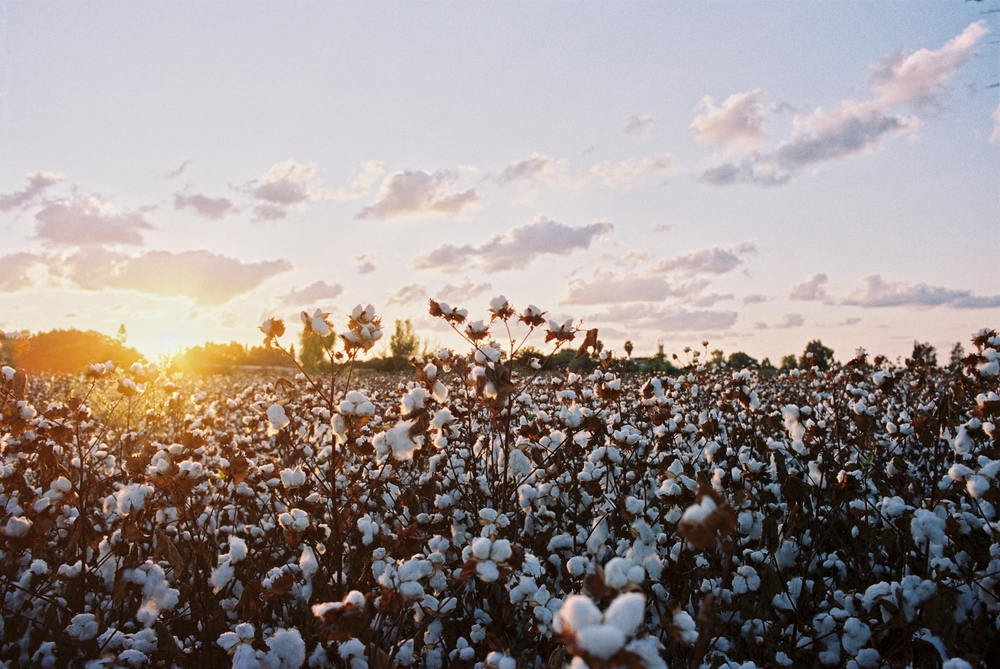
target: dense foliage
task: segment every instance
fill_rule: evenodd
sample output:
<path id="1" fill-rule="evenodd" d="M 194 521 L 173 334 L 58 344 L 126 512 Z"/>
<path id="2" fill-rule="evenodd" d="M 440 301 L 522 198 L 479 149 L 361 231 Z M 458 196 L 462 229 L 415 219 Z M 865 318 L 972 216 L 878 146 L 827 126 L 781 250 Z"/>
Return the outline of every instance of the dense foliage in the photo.
<path id="1" fill-rule="evenodd" d="M 153 366 L 94 365 L 86 378 L 0 372 L 0 599 L 0 661 L 6 666 L 351 667 L 415 666 L 477 668 L 728 666 L 977 667 L 999 652 L 1000 566 L 997 481 L 1000 465 L 997 332 L 985 329 L 972 340 L 973 351 L 954 369 L 940 369 L 919 358 L 899 367 L 861 352 L 846 365 L 812 366 L 772 376 L 701 366 L 675 376 L 625 375 L 611 352 L 601 351 L 598 368 L 584 374 L 546 372 L 543 358 L 513 365 L 534 332 L 554 351 L 580 343 L 580 357 L 594 354 L 597 332 L 548 321 L 535 306 L 516 314 L 503 298 L 495 298 L 487 320 L 470 322 L 465 311 L 432 302 L 430 311 L 468 338 L 469 353 L 443 350 L 408 377 L 354 373 L 352 362 L 382 336 L 375 309 L 354 309 L 323 377 L 160 377 Z M 261 325 L 267 347 L 280 354 L 284 323 L 272 319 Z M 329 336 L 327 314 L 302 314 L 307 334 Z"/>

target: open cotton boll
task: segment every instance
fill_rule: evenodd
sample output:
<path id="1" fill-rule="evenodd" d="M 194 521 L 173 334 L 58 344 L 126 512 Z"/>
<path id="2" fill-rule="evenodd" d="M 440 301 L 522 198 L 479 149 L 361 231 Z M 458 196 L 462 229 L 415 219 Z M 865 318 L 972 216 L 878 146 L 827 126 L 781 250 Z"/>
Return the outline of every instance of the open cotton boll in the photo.
<path id="1" fill-rule="evenodd" d="M 306 473 L 300 469 L 284 469 L 280 472 L 280 476 L 283 486 L 287 489 L 291 489 L 302 486 L 306 480 Z"/>
<path id="2" fill-rule="evenodd" d="M 266 409 L 266 415 L 269 423 L 268 432 L 268 436 L 273 436 L 283 428 L 288 425 L 290 421 L 283 406 L 279 404 L 273 404 Z"/>
<path id="3" fill-rule="evenodd" d="M 570 595 L 564 602 L 553 622 L 553 629 L 558 633 L 564 633 L 570 630 L 578 631 L 601 622 L 602 614 L 594 602 L 588 597 L 584 595 Z"/>
<path id="4" fill-rule="evenodd" d="M 626 635 L 618 628 L 608 624 L 594 624 L 577 631 L 574 644 L 577 649 L 602 660 L 607 660 L 617 653 L 626 645 Z"/>
<path id="5" fill-rule="evenodd" d="M 485 537 L 478 537 L 472 541 L 471 548 L 473 557 L 478 560 L 485 560 L 489 558 L 492 545 L 492 541 Z"/>
<path id="6" fill-rule="evenodd" d="M 645 611 L 645 596 L 639 593 L 625 593 L 615 598 L 604 613 L 603 619 L 606 624 L 616 627 L 627 637 L 634 636 L 644 619 Z"/>
<path id="7" fill-rule="evenodd" d="M 700 504 L 696 504 L 691 506 L 686 509 L 681 518 L 681 524 L 697 525 L 709 516 L 716 508 L 716 504 L 712 498 L 708 496 L 704 496 Z"/>

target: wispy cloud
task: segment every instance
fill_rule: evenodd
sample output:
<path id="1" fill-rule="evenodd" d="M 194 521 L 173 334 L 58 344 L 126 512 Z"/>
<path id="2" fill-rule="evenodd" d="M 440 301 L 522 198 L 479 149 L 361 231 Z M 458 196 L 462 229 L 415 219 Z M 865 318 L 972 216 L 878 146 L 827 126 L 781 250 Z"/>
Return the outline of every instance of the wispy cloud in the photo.
<path id="1" fill-rule="evenodd" d="M 994 128 L 988 142 L 995 144 L 1000 145 L 1000 106 L 999 104 L 992 114 L 991 118 L 994 122 Z"/>
<path id="2" fill-rule="evenodd" d="M 293 159 L 289 159 L 272 166 L 265 175 L 251 184 L 251 194 L 258 200 L 268 203 L 285 207 L 302 204 L 309 201 L 327 199 L 333 196 L 333 191 L 322 187 L 321 181 L 318 177 L 318 166 L 312 163 L 302 164 Z"/>
<path id="3" fill-rule="evenodd" d="M 795 284 L 790 288 L 789 295 L 789 299 L 808 301 L 820 300 L 824 301 L 828 300 L 826 293 L 826 286 L 830 281 L 825 273 L 814 273 L 801 283 Z"/>
<path id="4" fill-rule="evenodd" d="M 658 173 L 667 174 L 679 171 L 680 167 L 668 153 L 661 156 L 657 156 L 640 159 L 632 158 L 616 161 L 607 161 L 595 164 L 590 168 L 590 173 L 596 177 L 602 179 L 606 186 L 615 186 L 633 181 L 640 176 L 647 173 Z"/>
<path id="5" fill-rule="evenodd" d="M 217 220 L 222 218 L 229 213 L 236 211 L 233 204 L 228 198 L 212 198 L 199 194 L 189 195 L 181 193 L 176 193 L 174 199 L 174 210 L 180 210 L 186 208 L 191 208 L 198 214 L 206 218 Z"/>
<path id="6" fill-rule="evenodd" d="M 724 274 L 734 269 L 745 261 L 741 257 L 755 252 L 755 245 L 750 242 L 746 242 L 735 248 L 725 249 L 718 247 L 707 249 L 702 249 L 683 255 L 661 259 L 651 266 L 650 271 L 658 273 L 669 273 L 676 272 L 688 276 L 693 276 L 697 274 Z"/>
<path id="7" fill-rule="evenodd" d="M 421 215 L 455 216 L 478 201 L 481 197 L 479 192 L 474 186 L 457 192 L 450 190 L 459 177 L 456 173 L 442 170 L 431 174 L 424 171 L 400 171 L 389 175 L 382 183 L 375 203 L 362 209 L 355 217 L 359 219 L 390 219 Z"/>
<path id="8" fill-rule="evenodd" d="M 894 307 L 898 306 L 929 307 L 946 305 L 955 308 L 970 309 L 1000 308 L 1000 295 L 986 296 L 978 296 L 967 290 L 958 290 L 932 286 L 922 283 L 911 286 L 906 281 L 892 282 L 885 282 L 880 275 L 870 275 L 861 279 L 861 287 L 850 294 L 840 303 L 867 308 Z"/>
<path id="9" fill-rule="evenodd" d="M 30 253 L 20 252 L 0 256 L 0 292 L 13 292 L 31 287 L 33 283 L 30 272 L 37 267 L 48 263 L 47 258 Z"/>
<path id="10" fill-rule="evenodd" d="M 0 211 L 4 211 L 31 206 L 43 195 L 46 189 L 66 179 L 64 174 L 57 172 L 33 172 L 25 175 L 29 185 L 22 190 L 6 194 L 0 194 Z"/>
<path id="11" fill-rule="evenodd" d="M 35 214 L 37 238 L 63 245 L 80 245 L 120 244 L 139 245 L 144 243 L 141 231 L 154 229 L 140 213 L 119 213 L 111 203 L 95 195 L 88 195 L 73 199 L 50 202 Z"/>
<path id="12" fill-rule="evenodd" d="M 481 294 L 492 289 L 490 282 L 475 283 L 467 276 L 463 276 L 461 280 L 454 284 L 448 284 L 436 293 L 439 301 L 443 301 L 454 305 L 468 301 Z"/>
<path id="13" fill-rule="evenodd" d="M 719 144 L 732 144 L 742 149 L 751 151 L 757 148 L 764 136 L 763 129 L 764 119 L 763 104 L 767 94 L 760 88 L 754 90 L 730 95 L 723 103 L 721 107 L 716 107 L 713 98 L 706 96 L 699 105 L 701 112 L 690 125 L 690 129 L 694 131 L 699 139 Z"/>
<path id="14" fill-rule="evenodd" d="M 800 327 L 804 324 L 804 320 L 801 314 L 797 313 L 789 313 L 781 316 L 777 322 L 770 324 L 763 322 L 755 322 L 753 325 L 754 328 L 759 330 L 774 329 L 787 329 Z"/>
<path id="15" fill-rule="evenodd" d="M 577 279 L 570 282 L 567 287 L 567 296 L 561 301 L 565 304 L 587 305 L 632 302 L 661 302 L 669 297 L 684 298 L 695 296 L 710 284 L 707 280 L 695 281 L 681 284 L 661 276 L 640 276 L 630 275 L 620 276 L 610 272 L 603 272 L 597 267 L 587 280 Z"/>
<path id="16" fill-rule="evenodd" d="M 293 306 L 310 305 L 321 301 L 334 299 L 343 293 L 343 286 L 339 284 L 328 284 L 323 281 L 318 281 L 301 289 L 294 289 L 280 297 L 281 304 L 288 306 Z"/>
<path id="17" fill-rule="evenodd" d="M 167 251 L 152 251 L 135 256 L 131 256 L 101 248 L 88 248 L 76 252 L 66 258 L 61 270 L 66 278 L 85 290 L 122 289 L 163 296 L 186 296 L 202 306 L 218 305 L 256 288 L 265 280 L 293 268 L 292 264 L 285 260 L 246 262 L 202 250 L 174 253 Z"/>
<path id="18" fill-rule="evenodd" d="M 490 273 L 504 270 L 523 268 L 542 254 L 567 255 L 575 251 L 587 249 L 595 239 L 610 232 L 614 226 L 608 221 L 596 221 L 590 225 L 575 227 L 564 225 L 551 220 L 544 216 L 539 216 L 529 224 L 513 228 L 504 235 L 498 235 L 479 246 L 465 245 L 460 247 L 447 243 L 417 257 L 414 262 L 415 269 L 435 269 L 446 272 L 458 271 L 474 261 L 484 271 Z"/>
<path id="19" fill-rule="evenodd" d="M 412 283 L 401 287 L 387 299 L 387 305 L 397 305 L 414 304 L 426 301 L 428 296 L 427 295 L 426 287 L 422 284 L 418 283 Z"/>
<path id="20" fill-rule="evenodd" d="M 602 312 L 588 316 L 585 321 L 614 323 L 620 327 L 627 326 L 631 329 L 646 330 L 661 332 L 692 331 L 704 332 L 726 330 L 735 323 L 738 314 L 732 311 L 690 310 L 679 307 L 665 307 L 648 304 L 610 305 Z"/>
<path id="21" fill-rule="evenodd" d="M 372 272 L 376 269 L 374 253 L 365 253 L 352 257 L 351 262 L 355 265 L 356 269 L 359 274 L 368 274 Z"/>
<path id="22" fill-rule="evenodd" d="M 528 158 L 508 165 L 496 179 L 501 183 L 510 183 L 520 181 L 536 184 L 544 183 L 550 187 L 577 188 L 583 185 L 583 180 L 578 177 L 570 177 L 567 159 L 554 159 L 549 156 L 539 153 L 534 153 Z"/>
<path id="23" fill-rule="evenodd" d="M 636 135 L 642 137 L 647 137 L 654 122 L 654 117 L 650 114 L 642 115 L 634 114 L 629 119 L 623 131 L 626 134 Z"/>

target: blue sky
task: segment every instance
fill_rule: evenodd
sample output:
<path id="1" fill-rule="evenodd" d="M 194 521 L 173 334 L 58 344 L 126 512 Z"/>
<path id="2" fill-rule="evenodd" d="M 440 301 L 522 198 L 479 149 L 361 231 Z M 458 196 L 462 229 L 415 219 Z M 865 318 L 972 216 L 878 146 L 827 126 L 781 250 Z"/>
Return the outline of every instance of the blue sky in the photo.
<path id="1" fill-rule="evenodd" d="M 999 325 L 1000 285 L 994 252 L 1000 221 L 1000 8 L 995 2 L 819 3 L 261 3 L 0 3 L 0 329 L 91 328 L 111 334 L 124 322 L 131 343 L 150 355 L 209 340 L 257 342 L 259 321 L 321 307 L 342 327 L 353 305 L 372 302 L 387 320 L 410 318 L 426 340 L 451 345 L 456 341 L 426 316 L 426 298 L 444 299 L 482 317 L 492 296 L 504 294 L 517 309 L 536 303 L 556 318 L 580 318 L 614 349 L 631 338 L 638 354 L 699 344 L 776 359 L 819 337 L 846 360 L 858 345 L 893 357 L 908 354 L 915 338 L 946 350 L 982 327 Z"/>

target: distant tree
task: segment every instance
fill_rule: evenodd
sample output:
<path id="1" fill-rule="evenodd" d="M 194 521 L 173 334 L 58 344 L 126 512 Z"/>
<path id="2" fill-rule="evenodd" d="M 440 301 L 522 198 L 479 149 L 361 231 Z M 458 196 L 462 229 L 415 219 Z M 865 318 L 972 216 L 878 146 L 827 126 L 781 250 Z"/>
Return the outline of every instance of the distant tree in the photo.
<path id="1" fill-rule="evenodd" d="M 623 347 L 629 359 L 631 359 L 633 350 L 634 350 L 634 346 L 631 340 L 625 340 Z"/>
<path id="2" fill-rule="evenodd" d="M 414 332 L 410 319 L 403 320 L 395 320 L 395 332 L 391 337 L 389 343 L 390 352 L 392 357 L 398 360 L 405 360 L 414 355 L 419 351 L 420 345 L 420 341 Z"/>
<path id="3" fill-rule="evenodd" d="M 834 363 L 833 350 L 825 346 L 818 339 L 809 342 L 805 348 L 802 355 L 799 360 L 799 368 L 803 369 L 807 369 L 812 366 L 816 366 L 823 370 L 829 369 Z"/>
<path id="4" fill-rule="evenodd" d="M 922 360 L 929 365 L 933 366 L 937 366 L 936 348 L 928 343 L 921 343 L 915 340 L 914 341 L 913 350 L 910 357 L 913 360 Z"/>
<path id="5" fill-rule="evenodd" d="M 124 324 L 120 324 L 115 339 L 118 343 L 124 345 L 127 339 L 127 333 L 126 328 Z"/>
<path id="6" fill-rule="evenodd" d="M 795 369 L 797 369 L 798 365 L 797 357 L 793 354 L 789 354 L 782 357 L 781 362 L 780 371 L 789 371 Z"/>
<path id="7" fill-rule="evenodd" d="M 332 331 L 327 335 L 322 337 L 314 332 L 303 329 L 300 335 L 300 343 L 298 359 L 303 368 L 311 374 L 324 373 L 330 371 L 330 363 L 326 350 L 334 345 L 337 335 Z"/>
<path id="8" fill-rule="evenodd" d="M 732 368 L 737 369 L 749 368 L 758 366 L 758 361 L 743 351 L 738 351 L 731 354 L 727 360 L 727 365 Z"/>
<path id="9" fill-rule="evenodd" d="M 110 360 L 120 367 L 128 366 L 145 358 L 135 349 L 123 345 L 113 338 L 94 331 L 72 330 L 56 330 L 29 336 L 22 347 L 14 350 L 14 360 L 17 366 L 30 373 L 44 372 L 63 373 L 82 373 L 92 364 Z"/>
<path id="10" fill-rule="evenodd" d="M 765 376 L 773 376 L 777 371 L 767 356 L 761 360 L 760 365 L 760 372 Z"/>
<path id="11" fill-rule="evenodd" d="M 724 353 L 721 349 L 716 349 L 711 352 L 710 356 L 709 364 L 714 367 L 718 367 L 725 364 Z"/>
<path id="12" fill-rule="evenodd" d="M 951 350 L 950 355 L 950 361 L 949 368 L 954 370 L 960 368 L 962 359 L 965 357 L 965 349 L 961 342 L 957 342 Z"/>

